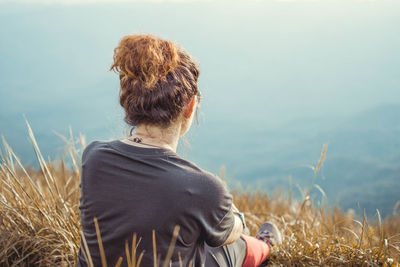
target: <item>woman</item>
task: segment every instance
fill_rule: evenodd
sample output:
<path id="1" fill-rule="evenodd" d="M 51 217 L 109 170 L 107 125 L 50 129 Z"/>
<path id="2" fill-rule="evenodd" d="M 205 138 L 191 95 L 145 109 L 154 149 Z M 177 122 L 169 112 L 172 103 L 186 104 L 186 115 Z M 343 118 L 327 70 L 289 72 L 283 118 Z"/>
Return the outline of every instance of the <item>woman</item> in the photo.
<path id="1" fill-rule="evenodd" d="M 124 37 L 114 51 L 114 61 L 110 69 L 119 73 L 120 83 L 120 103 L 125 112 L 125 121 L 137 131 L 126 139 L 103 142 L 93 142 L 85 150 L 82 156 L 81 198 L 80 203 L 82 229 L 94 266 L 101 266 L 101 258 L 93 218 L 97 218 L 108 265 L 114 267 L 120 256 L 125 257 L 121 266 L 127 266 L 125 243 L 131 244 L 134 232 L 141 239 L 137 247 L 137 254 L 144 253 L 141 266 L 154 266 L 153 243 L 153 229 L 156 237 L 156 253 L 161 265 L 167 253 L 176 224 L 180 227 L 170 264 L 175 266 L 256 266 L 267 259 L 273 234 L 279 243 L 281 238 L 273 225 L 267 223 L 259 234 L 262 241 L 242 234 L 246 224 L 243 215 L 234 207 L 231 195 L 222 181 L 214 175 L 203 170 L 176 154 L 179 138 L 185 134 L 190 128 L 200 100 L 200 93 L 197 86 L 199 69 L 190 55 L 174 43 L 148 35 L 133 35 Z M 78 266 L 88 266 L 81 247 Z"/>

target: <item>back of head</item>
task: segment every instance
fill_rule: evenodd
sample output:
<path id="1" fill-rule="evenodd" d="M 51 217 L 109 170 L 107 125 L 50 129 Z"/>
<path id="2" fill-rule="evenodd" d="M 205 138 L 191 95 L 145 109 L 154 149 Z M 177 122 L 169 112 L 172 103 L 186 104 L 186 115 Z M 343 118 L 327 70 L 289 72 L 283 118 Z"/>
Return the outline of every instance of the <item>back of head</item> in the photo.
<path id="1" fill-rule="evenodd" d="M 120 103 L 125 111 L 125 121 L 132 126 L 143 124 L 155 125 L 165 127 L 177 119 L 185 106 L 193 96 L 199 94 L 197 86 L 197 82 L 199 74 L 199 69 L 191 56 L 184 50 L 177 45 L 169 41 L 158 38 L 151 35 L 130 35 L 122 38 L 119 44 L 114 50 L 114 61 L 110 69 L 119 73 L 121 89 L 120 92 Z"/>

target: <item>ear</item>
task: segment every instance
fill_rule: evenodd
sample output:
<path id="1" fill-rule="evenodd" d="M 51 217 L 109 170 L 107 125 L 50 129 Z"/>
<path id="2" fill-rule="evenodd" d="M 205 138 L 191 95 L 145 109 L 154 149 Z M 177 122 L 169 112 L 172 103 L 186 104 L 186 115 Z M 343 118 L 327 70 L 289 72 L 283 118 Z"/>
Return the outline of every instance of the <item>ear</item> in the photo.
<path id="1" fill-rule="evenodd" d="M 184 113 L 185 118 L 188 119 L 191 117 L 194 111 L 196 102 L 196 96 L 193 96 L 188 103 L 185 108 Z"/>

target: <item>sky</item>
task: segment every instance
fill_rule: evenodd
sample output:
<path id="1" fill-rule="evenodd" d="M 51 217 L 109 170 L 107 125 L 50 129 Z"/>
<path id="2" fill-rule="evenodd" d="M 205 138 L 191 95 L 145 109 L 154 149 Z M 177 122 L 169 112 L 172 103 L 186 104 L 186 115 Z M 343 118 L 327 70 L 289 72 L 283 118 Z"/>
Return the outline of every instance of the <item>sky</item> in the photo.
<path id="1" fill-rule="evenodd" d="M 291 3 L 272 1 L 248 1 L 238 1 L 140 2 L 123 3 L 119 2 L 78 5 L 66 5 L 28 4 L 24 2 L 3 2 L 0 11 L 0 23 L 8 26 L 0 28 L 1 113 L 8 118 L 21 118 L 19 122 L 23 128 L 22 113 L 33 123 L 39 122 L 40 131 L 64 131 L 68 124 L 82 132 L 106 130 L 112 137 L 122 133 L 122 112 L 116 100 L 118 96 L 118 82 L 116 74 L 107 71 L 112 60 L 112 51 L 122 36 L 127 34 L 149 32 L 174 41 L 186 48 L 200 63 L 201 74 L 199 84 L 205 100 L 202 104 L 203 124 L 208 125 L 223 124 L 229 131 L 238 124 L 245 128 L 253 129 L 259 125 L 274 127 L 293 121 L 323 116 L 327 120 L 349 116 L 380 105 L 400 103 L 399 81 L 400 41 L 399 25 L 400 3 L 395 1 L 361 2 L 356 0 L 306 1 L 301 0 Z M 0 126 L 9 134 L 13 131 Z"/>
<path id="2" fill-rule="evenodd" d="M 310 2 L 301 0 L 291 3 L 272 1 L 244 1 L 216 1 L 162 2 L 103 3 L 80 5 L 51 5 L 3 2 L 0 14 L 2 25 L 0 46 L 1 93 L 7 94 L 7 100 L 3 96 L 3 114 L 14 116 L 21 114 L 37 118 L 49 108 L 61 108 L 63 113 L 84 112 L 90 117 L 101 111 L 101 106 L 106 104 L 110 97 L 117 97 L 118 86 L 116 76 L 108 72 L 112 57 L 112 50 L 124 34 L 149 32 L 175 41 L 187 49 L 200 63 L 201 72 L 200 85 L 206 100 L 202 105 L 208 121 L 234 120 L 249 124 L 260 123 L 275 125 L 302 118 L 320 116 L 330 117 L 345 116 L 387 103 L 399 103 L 399 41 L 400 5 L 396 1 L 362 2 L 354 0 L 346 1 L 339 0 Z M 101 92 L 97 100 L 101 105 L 88 107 L 83 104 L 97 89 Z M 120 118 L 118 105 L 114 105 L 108 116 L 111 120 Z M 76 116 L 59 123 L 74 124 Z M 51 113 L 42 119 L 53 121 Z M 73 99 L 80 94 L 81 99 Z"/>

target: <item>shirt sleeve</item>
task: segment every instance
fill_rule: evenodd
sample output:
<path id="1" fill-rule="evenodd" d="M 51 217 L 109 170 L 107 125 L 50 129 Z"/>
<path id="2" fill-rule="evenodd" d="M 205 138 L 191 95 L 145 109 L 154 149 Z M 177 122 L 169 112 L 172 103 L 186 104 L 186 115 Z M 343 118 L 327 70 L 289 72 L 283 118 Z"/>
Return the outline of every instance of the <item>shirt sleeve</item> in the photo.
<path id="1" fill-rule="evenodd" d="M 232 209 L 232 196 L 229 192 L 226 185 L 219 177 L 212 175 L 209 180 L 205 189 L 204 197 L 202 199 L 203 203 L 202 207 L 203 211 L 203 215 L 201 221 L 202 230 L 205 242 L 212 247 L 217 247 L 223 245 L 231 233 L 235 223 L 234 215 Z"/>

